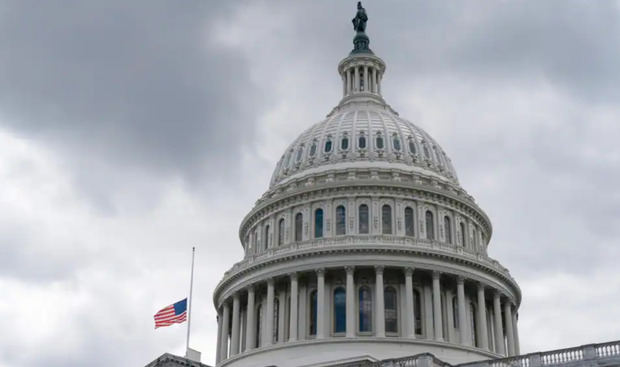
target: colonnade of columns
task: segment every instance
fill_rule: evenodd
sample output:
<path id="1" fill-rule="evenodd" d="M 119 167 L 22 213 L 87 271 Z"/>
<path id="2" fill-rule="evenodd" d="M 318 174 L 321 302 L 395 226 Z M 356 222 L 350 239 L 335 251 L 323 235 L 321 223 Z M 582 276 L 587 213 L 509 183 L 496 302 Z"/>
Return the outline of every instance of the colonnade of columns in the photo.
<path id="1" fill-rule="evenodd" d="M 511 299 L 497 290 L 478 282 L 457 275 L 410 268 L 359 267 L 347 266 L 342 268 L 318 269 L 312 272 L 292 273 L 284 277 L 270 278 L 251 285 L 233 294 L 221 304 L 218 310 L 218 343 L 216 357 L 217 363 L 235 355 L 257 348 L 306 339 L 321 339 L 331 337 L 361 338 L 368 337 L 398 337 L 411 339 L 422 338 L 474 347 L 510 356 L 519 354 L 516 308 Z M 362 313 L 367 305 L 362 305 L 361 287 L 369 288 L 374 285 L 372 296 L 372 330 L 362 330 Z M 343 289 L 345 293 L 345 315 L 337 315 L 335 289 Z M 386 332 L 386 321 L 387 307 L 397 315 L 398 328 L 394 330 L 392 325 Z M 338 328 L 336 318 L 346 316 L 344 331 Z M 386 293 L 387 286 L 397 291 L 396 300 Z M 491 299 L 492 311 L 487 311 L 487 298 Z M 385 271 L 389 271 L 389 282 L 384 279 Z M 335 275 L 326 281 L 326 273 Z M 369 281 L 367 277 L 374 275 L 374 281 Z M 340 280 L 343 272 L 345 280 Z"/>
<path id="2" fill-rule="evenodd" d="M 347 96 L 354 93 L 361 92 L 368 92 L 377 94 L 381 93 L 380 85 L 382 75 L 375 66 L 364 65 L 358 65 L 347 68 L 342 74 L 343 88 L 343 95 Z"/>

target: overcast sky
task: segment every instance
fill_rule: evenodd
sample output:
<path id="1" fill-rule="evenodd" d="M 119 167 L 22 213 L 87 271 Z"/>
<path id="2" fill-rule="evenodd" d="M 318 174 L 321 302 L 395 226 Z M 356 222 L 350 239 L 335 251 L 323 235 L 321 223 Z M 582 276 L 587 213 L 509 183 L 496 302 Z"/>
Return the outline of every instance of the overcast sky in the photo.
<path id="1" fill-rule="evenodd" d="M 217 328 L 211 293 L 225 271 L 243 256 L 237 233 L 241 219 L 267 187 L 274 166 L 288 144 L 307 127 L 323 118 L 342 96 L 337 64 L 352 49 L 354 1 L 286 1 L 220 2 L 200 0 L 0 1 L 0 366 L 143 366 L 164 352 L 184 354 L 185 324 L 154 330 L 152 315 L 160 308 L 187 296 L 192 244 L 197 246 L 191 346 L 203 352 L 203 361 L 213 363 Z M 452 158 L 462 185 L 488 214 L 495 228 L 488 253 L 509 269 L 523 290 L 519 329 L 523 353 L 620 339 L 620 1 L 366 1 L 371 48 L 388 63 L 383 86 L 384 97 L 403 116 L 429 132 Z"/>

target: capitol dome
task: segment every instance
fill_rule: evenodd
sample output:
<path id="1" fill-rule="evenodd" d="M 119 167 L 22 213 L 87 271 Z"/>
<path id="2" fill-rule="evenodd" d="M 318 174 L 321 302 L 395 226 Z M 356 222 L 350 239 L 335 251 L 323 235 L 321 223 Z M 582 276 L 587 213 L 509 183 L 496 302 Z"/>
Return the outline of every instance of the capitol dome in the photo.
<path id="1" fill-rule="evenodd" d="M 381 82 L 386 70 L 386 64 L 370 50 L 365 28 L 367 17 L 363 8 L 358 4 L 353 51 L 338 64 L 343 97 L 325 119 L 304 131 L 286 150 L 277 164 L 269 187 L 242 221 L 238 232 L 245 257 L 228 271 L 215 289 L 213 299 L 218 315 L 217 366 L 357 366 L 374 361 L 429 352 L 442 360 L 454 364 L 519 354 L 517 315 L 521 299 L 520 289 L 506 268 L 486 254 L 492 234 L 491 220 L 460 185 L 452 162 L 436 141 L 423 130 L 398 115 L 381 96 Z"/>

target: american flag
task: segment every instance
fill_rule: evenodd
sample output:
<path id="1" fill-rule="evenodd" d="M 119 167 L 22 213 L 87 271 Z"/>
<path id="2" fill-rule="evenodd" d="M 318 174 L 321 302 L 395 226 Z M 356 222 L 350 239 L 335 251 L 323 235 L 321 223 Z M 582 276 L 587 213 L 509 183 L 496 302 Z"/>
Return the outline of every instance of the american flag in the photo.
<path id="1" fill-rule="evenodd" d="M 187 298 L 184 299 L 166 307 L 157 312 L 154 316 L 155 324 L 155 329 L 159 327 L 169 326 L 175 323 L 181 323 L 187 320 Z"/>

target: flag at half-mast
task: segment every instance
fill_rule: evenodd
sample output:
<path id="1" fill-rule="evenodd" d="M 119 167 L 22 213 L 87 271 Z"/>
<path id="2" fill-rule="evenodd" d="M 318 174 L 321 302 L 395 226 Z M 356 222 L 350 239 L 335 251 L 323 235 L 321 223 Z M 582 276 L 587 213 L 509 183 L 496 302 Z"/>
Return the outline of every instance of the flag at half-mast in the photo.
<path id="1" fill-rule="evenodd" d="M 187 298 L 184 299 L 166 307 L 157 312 L 154 316 L 155 324 L 155 329 L 162 327 L 169 326 L 175 323 L 181 323 L 187 320 Z"/>

